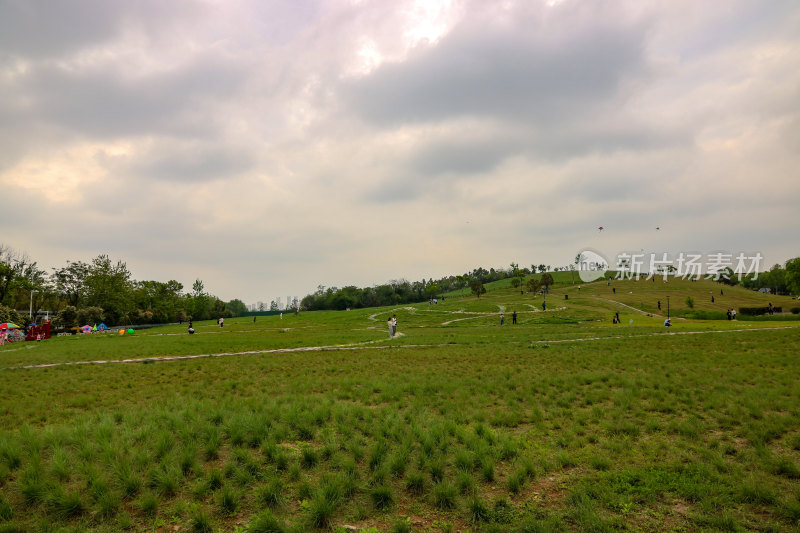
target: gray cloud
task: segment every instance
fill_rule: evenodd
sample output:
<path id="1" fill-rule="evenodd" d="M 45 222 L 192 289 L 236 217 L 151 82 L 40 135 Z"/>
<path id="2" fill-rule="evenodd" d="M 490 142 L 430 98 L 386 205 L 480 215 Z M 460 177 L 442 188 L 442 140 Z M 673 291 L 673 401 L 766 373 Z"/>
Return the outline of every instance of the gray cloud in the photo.
<path id="1" fill-rule="evenodd" d="M 572 17 L 569 10 L 558 10 L 548 30 L 543 30 L 542 9 L 521 10 L 509 26 L 473 21 L 456 29 L 435 46 L 418 48 L 405 62 L 383 65 L 369 76 L 346 83 L 340 88 L 350 110 L 366 120 L 379 125 L 437 121 L 466 116 L 498 116 L 515 121 L 539 121 L 574 120 L 617 97 L 622 83 L 629 76 L 639 77 L 645 73 L 644 43 L 646 24 L 610 25 L 603 18 L 588 22 L 582 17 Z"/>
<path id="2" fill-rule="evenodd" d="M 0 1 L 0 180 L 5 197 L 0 223 L 13 245 L 46 266 L 107 253 L 126 261 L 139 279 L 178 279 L 188 285 L 198 276 L 219 296 L 253 301 L 313 291 L 316 285 L 373 284 L 396 278 L 451 274 L 479 265 L 505 267 L 509 261 L 566 264 L 582 246 L 593 245 L 604 252 L 660 246 L 714 250 L 724 246 L 761 250 L 782 261 L 796 239 L 775 217 L 792 220 L 800 193 L 796 178 L 800 116 L 800 10 L 789 0 L 760 5 L 737 0 L 722 10 L 716 4 L 679 0 L 669 3 L 589 2 L 456 2 L 437 9 L 437 3 L 232 0 L 218 3 L 85 1 L 51 3 Z M 362 52 L 380 63 L 370 71 Z M 665 230 L 653 236 L 654 221 Z"/>

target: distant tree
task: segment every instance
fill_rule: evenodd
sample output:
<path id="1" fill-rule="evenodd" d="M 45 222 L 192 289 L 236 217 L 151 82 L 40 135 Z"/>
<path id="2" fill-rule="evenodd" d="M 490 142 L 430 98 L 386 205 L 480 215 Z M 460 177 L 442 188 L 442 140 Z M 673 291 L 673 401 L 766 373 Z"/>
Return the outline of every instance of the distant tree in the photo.
<path id="1" fill-rule="evenodd" d="M 200 279 L 196 279 L 192 286 L 193 296 L 200 296 L 205 294 L 204 291 L 204 284 Z"/>
<path id="2" fill-rule="evenodd" d="M 537 268 L 539 273 L 543 273 L 547 271 L 548 267 L 547 267 L 543 264 L 539 264 Z"/>
<path id="3" fill-rule="evenodd" d="M 231 312 L 232 316 L 241 316 L 247 313 L 247 307 L 240 299 L 234 299 L 226 303 L 226 308 Z"/>
<path id="4" fill-rule="evenodd" d="M 541 286 L 542 285 L 540 280 L 536 279 L 529 279 L 526 286 L 529 293 L 536 293 L 540 290 Z"/>
<path id="5" fill-rule="evenodd" d="M 56 324 L 65 327 L 70 327 L 77 326 L 77 308 L 73 306 L 67 306 L 57 314 L 52 321 Z"/>
<path id="6" fill-rule="evenodd" d="M 259 302 L 258 307 L 258 311 L 262 312 L 265 311 L 265 305 L 263 302 Z"/>
<path id="7" fill-rule="evenodd" d="M 511 279 L 511 284 L 513 288 L 517 288 L 521 285 L 521 281 L 519 277 L 515 277 Z"/>
<path id="8" fill-rule="evenodd" d="M 21 326 L 25 323 L 25 317 L 13 309 L 10 308 L 1 304 L 0 305 L 0 322 L 11 322 Z"/>
<path id="9" fill-rule="evenodd" d="M 471 292 L 477 296 L 479 299 L 481 295 L 486 293 L 486 290 L 483 284 L 480 280 L 474 280 L 470 286 Z"/>
<path id="10" fill-rule="evenodd" d="M 785 279 L 791 293 L 796 295 L 800 294 L 800 257 L 798 257 L 787 261 L 785 269 Z"/>
<path id="11" fill-rule="evenodd" d="M 434 283 L 432 284 L 428 284 L 425 290 L 427 295 L 428 299 L 436 297 L 438 292 L 440 290 L 438 285 Z"/>
<path id="12" fill-rule="evenodd" d="M 775 264 L 768 272 L 764 273 L 767 284 L 773 294 L 788 294 L 789 290 L 787 282 L 787 272 L 779 264 Z"/>
<path id="13" fill-rule="evenodd" d="M 95 325 L 103 322 L 105 316 L 102 308 L 94 306 L 90 306 L 77 310 L 76 317 L 77 325 Z"/>
<path id="14" fill-rule="evenodd" d="M 553 276 L 549 273 L 545 273 L 541 275 L 540 281 L 541 285 L 547 289 L 549 289 L 550 286 L 554 284 L 554 280 Z"/>
<path id="15" fill-rule="evenodd" d="M 272 311 L 278 311 L 278 305 L 275 300 L 272 300 L 270 304 L 269 310 Z"/>
<path id="16" fill-rule="evenodd" d="M 86 279 L 89 274 L 89 264 L 79 261 L 73 262 L 68 260 L 66 266 L 59 269 L 55 269 L 51 277 L 55 290 L 67 300 L 67 304 L 75 307 L 79 306 L 86 291 Z"/>
<path id="17" fill-rule="evenodd" d="M 125 263 L 121 261 L 113 263 L 107 255 L 102 254 L 92 260 L 85 282 L 86 286 L 86 304 L 90 307 L 98 307 L 104 309 L 105 319 L 112 324 L 119 324 L 124 319 L 135 309 L 133 297 L 133 288 L 130 274 Z"/>

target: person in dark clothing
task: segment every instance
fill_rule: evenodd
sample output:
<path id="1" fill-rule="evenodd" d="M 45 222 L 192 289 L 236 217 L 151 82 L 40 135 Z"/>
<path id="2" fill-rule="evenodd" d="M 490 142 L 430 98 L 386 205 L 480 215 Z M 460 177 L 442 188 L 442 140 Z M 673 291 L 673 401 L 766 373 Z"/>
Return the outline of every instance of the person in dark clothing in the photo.
<path id="1" fill-rule="evenodd" d="M 516 311 L 513 311 L 512 316 L 512 324 L 517 324 L 517 315 Z"/>

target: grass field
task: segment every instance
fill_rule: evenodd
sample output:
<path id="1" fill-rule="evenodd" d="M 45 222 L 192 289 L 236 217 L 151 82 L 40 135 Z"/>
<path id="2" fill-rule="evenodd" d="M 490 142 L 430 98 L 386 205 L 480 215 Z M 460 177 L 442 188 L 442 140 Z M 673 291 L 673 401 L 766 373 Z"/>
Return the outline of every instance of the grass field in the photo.
<path id="1" fill-rule="evenodd" d="M 695 309 L 711 311 L 770 302 L 787 310 L 799 303 L 726 286 L 704 281 L 659 280 L 560 285 L 547 296 L 547 312 L 542 312 L 542 298 L 497 285 L 479 299 L 452 295 L 439 303 L 387 308 L 227 320 L 224 328 L 201 322 L 190 337 L 182 326 L 167 326 L 123 336 L 64 337 L 0 347 L 0 531 L 287 531 L 336 530 L 445 532 L 450 531 L 682 531 L 793 530 L 800 527 L 800 324 L 790 313 L 767 320 L 674 320 L 672 329 L 662 327 L 668 295 L 672 315 L 687 313 L 686 298 L 692 296 Z M 400 336 L 389 340 L 386 318 L 397 313 Z M 623 324 L 610 323 L 617 311 Z"/>

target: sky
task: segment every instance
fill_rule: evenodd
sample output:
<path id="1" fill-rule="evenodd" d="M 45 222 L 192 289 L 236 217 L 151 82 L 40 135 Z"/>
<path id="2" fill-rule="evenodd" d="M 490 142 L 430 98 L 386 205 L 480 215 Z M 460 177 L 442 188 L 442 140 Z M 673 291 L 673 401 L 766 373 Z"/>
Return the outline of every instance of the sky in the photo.
<path id="1" fill-rule="evenodd" d="M 657 1 L 255 0 L 88 0 L 84 1 L 0 0 L 0 241 L 48 269 L 103 254 L 126 263 L 135 280 L 179 280 L 188 292 L 196 278 L 221 300 L 265 301 L 313 293 L 319 286 L 370 286 L 404 278 L 412 281 L 464 273 L 478 267 L 508 268 L 509 263 L 565 265 L 586 248 L 612 258 L 621 251 L 762 253 L 765 267 L 800 255 L 800 4 L 795 1 Z"/>

